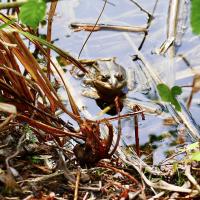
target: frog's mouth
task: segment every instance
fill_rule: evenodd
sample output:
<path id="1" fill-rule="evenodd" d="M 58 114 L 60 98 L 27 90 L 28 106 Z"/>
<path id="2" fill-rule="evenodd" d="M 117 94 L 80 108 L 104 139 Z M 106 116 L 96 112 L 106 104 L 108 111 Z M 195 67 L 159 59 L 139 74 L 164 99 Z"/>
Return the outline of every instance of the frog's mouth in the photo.
<path id="1" fill-rule="evenodd" d="M 93 85 L 94 83 L 94 86 L 98 92 L 99 93 L 105 95 L 119 95 L 123 93 L 123 88 L 126 87 L 127 83 L 126 81 L 117 82 L 115 85 L 114 83 L 114 85 L 108 82 L 104 82 L 99 80 L 94 80 Z"/>

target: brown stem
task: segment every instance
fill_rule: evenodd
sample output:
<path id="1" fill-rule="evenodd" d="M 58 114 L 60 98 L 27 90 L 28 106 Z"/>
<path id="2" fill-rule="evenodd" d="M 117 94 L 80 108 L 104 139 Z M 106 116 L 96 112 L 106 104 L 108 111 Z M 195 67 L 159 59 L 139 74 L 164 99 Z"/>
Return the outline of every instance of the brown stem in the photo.
<path id="1" fill-rule="evenodd" d="M 47 36 L 46 40 L 49 42 L 51 42 L 51 38 L 52 26 L 53 18 L 56 8 L 58 0 L 54 1 L 56 2 L 51 2 L 51 4 L 48 17 L 48 23 L 47 32 Z M 47 76 L 50 81 L 50 71 L 51 73 L 50 64 L 51 64 L 50 55 L 51 51 L 49 47 L 47 50 L 47 56 L 48 60 L 47 67 Z"/>
<path id="2" fill-rule="evenodd" d="M 140 156 L 140 151 L 139 138 L 139 134 L 138 121 L 138 117 L 136 114 L 134 117 L 134 122 L 135 134 L 135 138 L 136 152 L 138 156 L 139 158 Z M 133 108 L 134 112 L 138 110 L 137 106 L 136 106 Z"/>
<path id="3" fill-rule="evenodd" d="M 118 96 L 115 98 L 116 111 L 117 109 L 118 117 L 118 131 L 117 140 L 115 145 L 113 149 L 109 155 L 112 156 L 115 152 L 119 144 L 119 143 L 121 136 L 121 126 L 120 111 L 120 104 L 119 106 L 120 102 L 119 103 L 120 100 Z"/>
<path id="4" fill-rule="evenodd" d="M 128 177 L 130 181 L 131 181 L 136 184 L 141 188 L 141 186 L 139 182 L 137 181 L 139 180 L 137 180 L 132 176 L 126 172 L 125 172 L 122 170 L 116 168 L 112 166 L 105 163 L 100 162 L 96 165 L 99 167 L 107 168 L 112 170 L 123 175 L 124 176 Z"/>

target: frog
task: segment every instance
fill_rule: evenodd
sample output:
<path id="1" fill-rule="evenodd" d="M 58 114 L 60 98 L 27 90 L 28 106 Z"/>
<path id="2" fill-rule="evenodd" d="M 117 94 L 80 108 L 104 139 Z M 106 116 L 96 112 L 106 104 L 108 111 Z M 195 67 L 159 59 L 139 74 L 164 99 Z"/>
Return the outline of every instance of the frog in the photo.
<path id="1" fill-rule="evenodd" d="M 83 79 L 83 83 L 87 90 L 83 90 L 82 93 L 83 96 L 96 100 L 97 105 L 102 109 L 108 106 L 113 105 L 116 97 L 120 97 L 120 112 L 125 105 L 132 110 L 135 105 L 139 105 L 143 109 L 145 113 L 152 114 L 161 114 L 163 110 L 163 106 L 146 99 L 144 102 L 139 99 L 135 98 L 127 98 L 127 94 L 131 91 L 136 91 L 136 85 L 133 80 L 131 80 L 128 78 L 126 69 L 122 65 L 118 64 L 115 57 L 109 59 L 100 59 L 95 62 L 90 70 L 88 75 Z M 112 115 L 116 114 L 116 109 L 112 110 L 107 113 Z M 131 81 L 135 84 L 130 84 Z M 130 88 L 129 85 L 134 85 Z"/>
<path id="2" fill-rule="evenodd" d="M 100 60 L 95 63 L 93 67 L 93 70 L 90 71 L 89 78 L 83 80 L 83 84 L 90 86 L 96 90 L 90 91 L 86 90 L 82 92 L 83 95 L 94 99 L 102 99 L 106 101 L 111 101 L 117 96 L 122 96 L 126 93 L 127 87 L 127 78 L 125 69 L 115 61 L 116 59 L 117 58 L 113 58 L 110 60 Z"/>

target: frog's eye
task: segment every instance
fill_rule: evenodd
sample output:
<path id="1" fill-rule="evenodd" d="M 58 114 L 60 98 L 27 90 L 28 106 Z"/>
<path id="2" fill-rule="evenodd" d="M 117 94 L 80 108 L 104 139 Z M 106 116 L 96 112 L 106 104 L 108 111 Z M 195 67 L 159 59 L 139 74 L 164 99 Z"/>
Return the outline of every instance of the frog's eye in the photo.
<path id="1" fill-rule="evenodd" d="M 123 81 L 124 79 L 123 74 L 119 73 L 117 73 L 116 75 L 115 73 L 115 78 L 119 81 Z"/>
<path id="2" fill-rule="evenodd" d="M 101 75 L 101 81 L 105 82 L 109 80 L 110 79 L 110 75 Z"/>

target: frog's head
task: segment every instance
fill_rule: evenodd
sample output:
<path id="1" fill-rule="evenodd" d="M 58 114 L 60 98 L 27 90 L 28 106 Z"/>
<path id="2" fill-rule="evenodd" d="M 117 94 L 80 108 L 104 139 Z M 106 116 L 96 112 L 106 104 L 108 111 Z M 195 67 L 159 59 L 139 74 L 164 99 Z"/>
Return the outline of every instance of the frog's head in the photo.
<path id="1" fill-rule="evenodd" d="M 124 89 L 127 85 L 127 78 L 125 69 L 120 65 L 115 62 L 115 59 L 114 59 L 110 61 L 103 61 L 99 63 L 99 72 L 93 82 L 94 86 L 98 92 L 99 93 L 103 95 L 111 95 L 109 96 L 115 95 L 119 95 L 123 94 L 123 91 Z"/>

